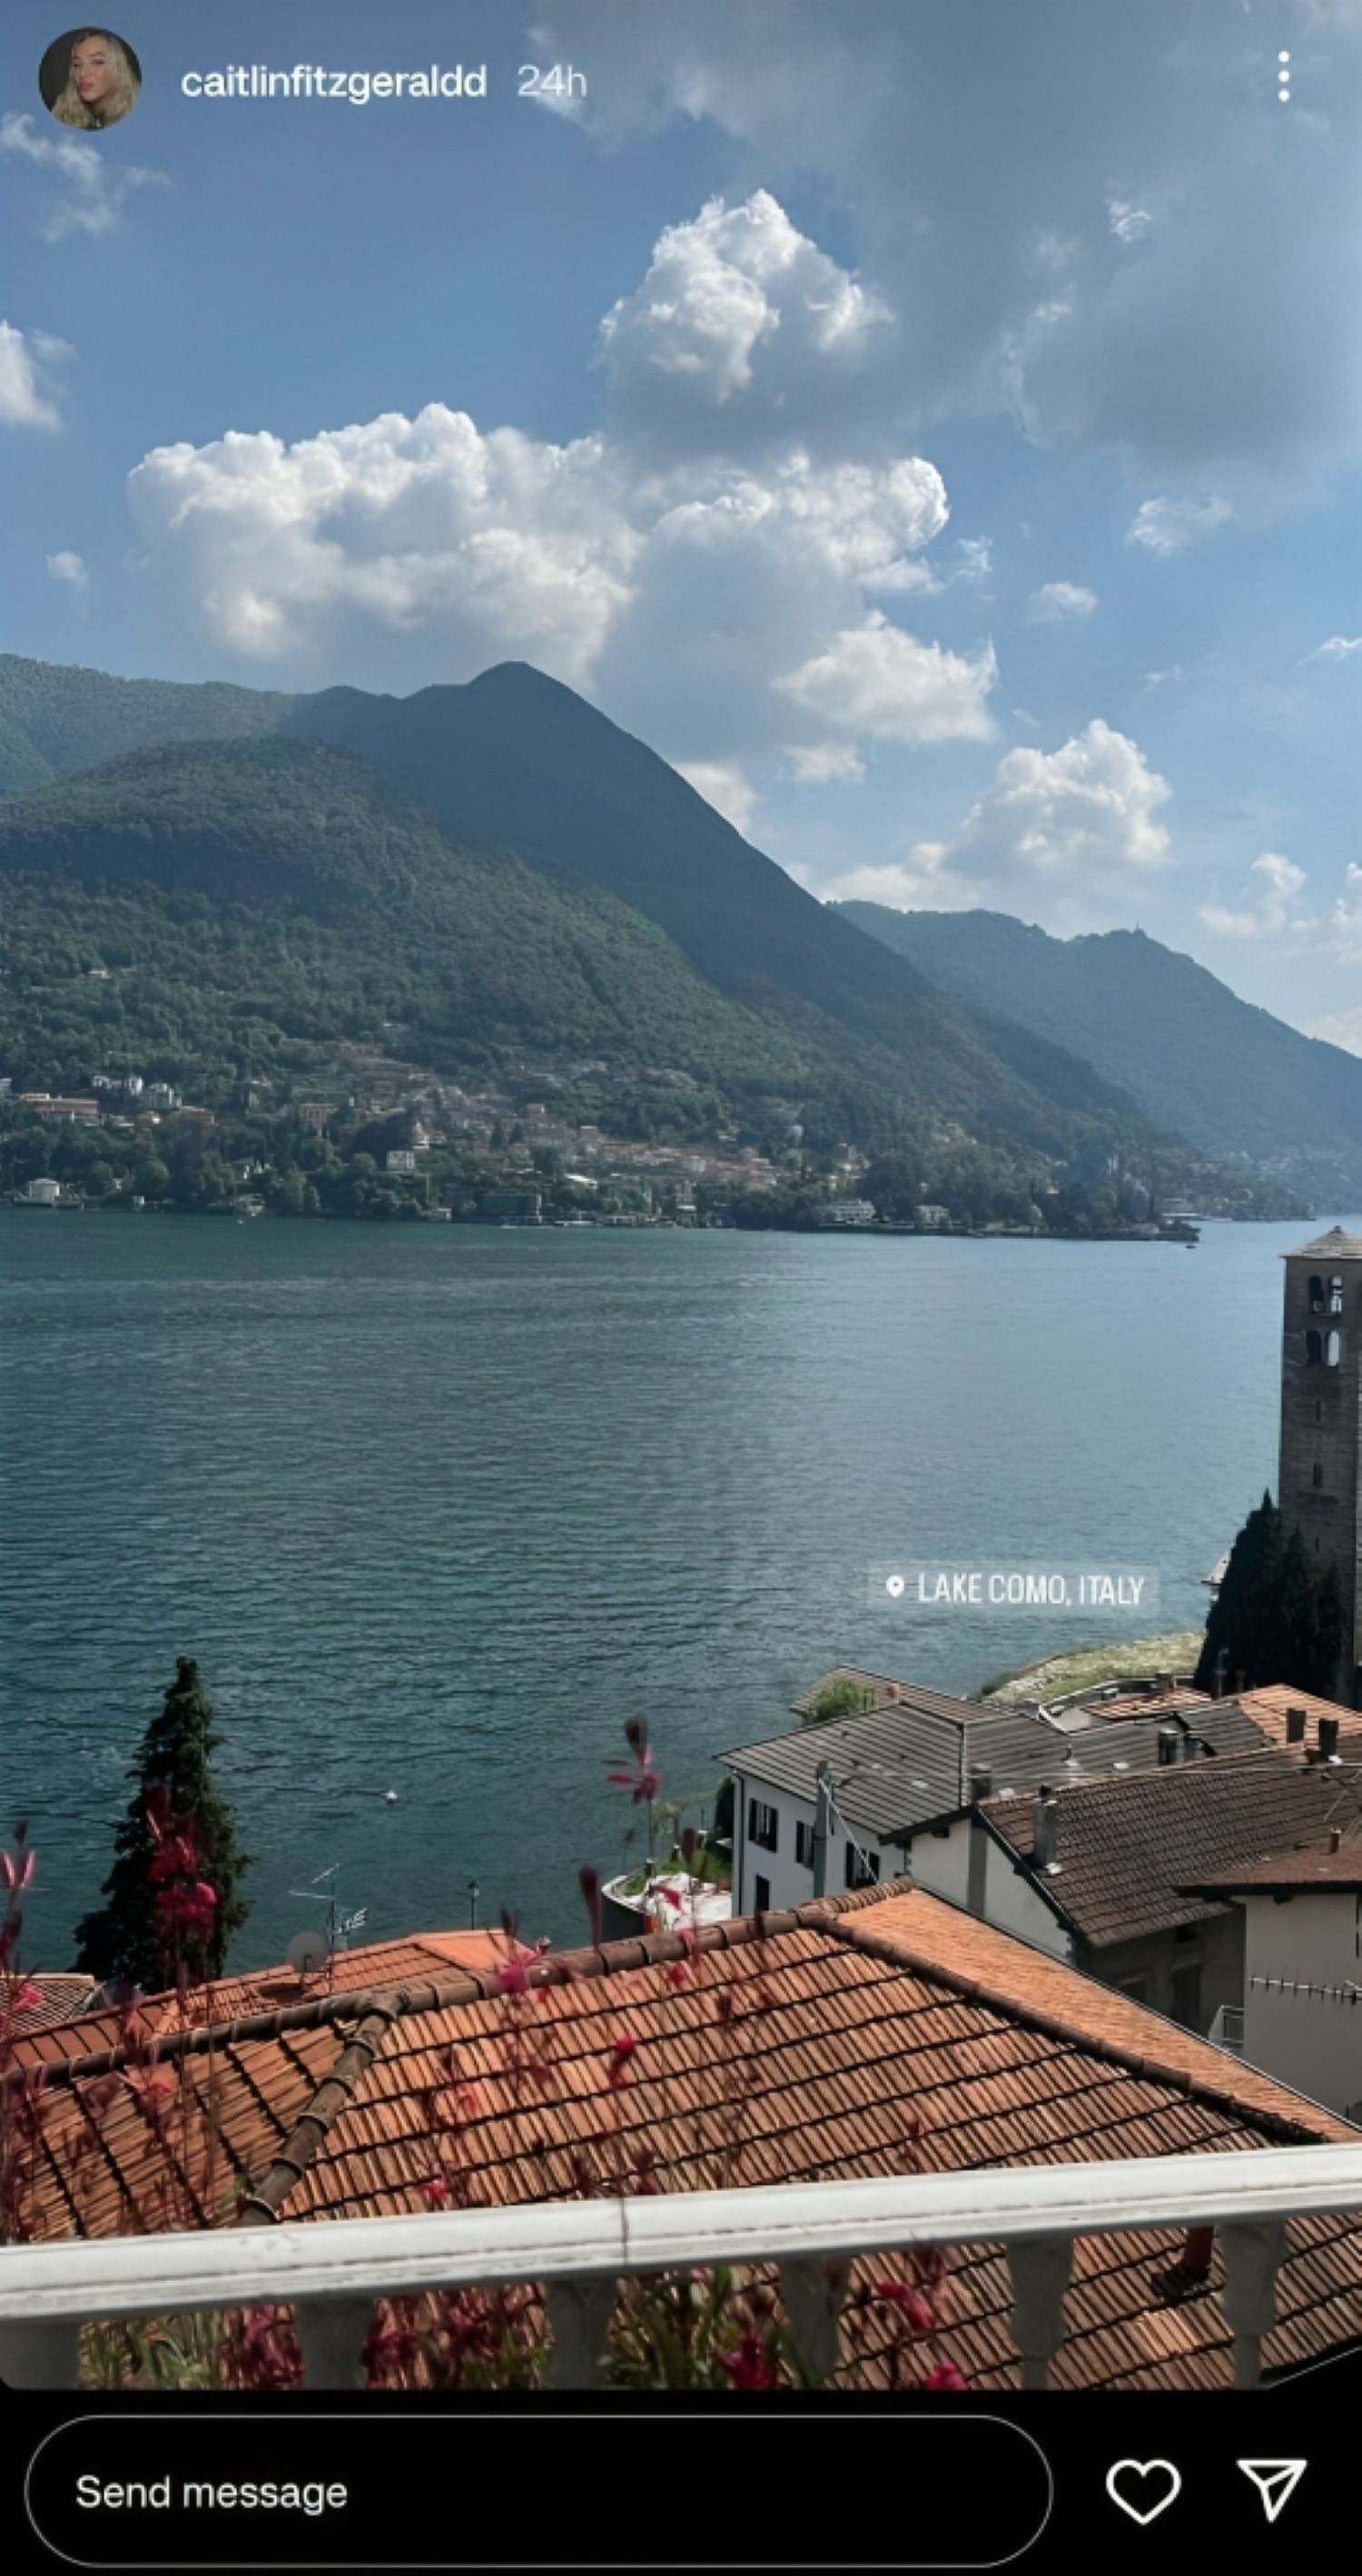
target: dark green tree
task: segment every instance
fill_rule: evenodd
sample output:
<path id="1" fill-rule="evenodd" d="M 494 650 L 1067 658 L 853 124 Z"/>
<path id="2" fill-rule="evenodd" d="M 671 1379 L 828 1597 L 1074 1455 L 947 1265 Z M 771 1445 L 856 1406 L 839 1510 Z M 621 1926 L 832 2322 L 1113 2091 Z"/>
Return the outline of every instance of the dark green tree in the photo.
<path id="1" fill-rule="evenodd" d="M 1266 1492 L 1236 1538 L 1210 1614 L 1196 1676 L 1198 1687 L 1213 1689 L 1219 1672 L 1232 1690 L 1242 1674 L 1248 1687 L 1284 1684 L 1328 1698 L 1337 1691 L 1345 1628 L 1344 1604 L 1335 1568 L 1317 1566 L 1308 1554 L 1298 1530 L 1287 1530 L 1271 1494 Z"/>
<path id="2" fill-rule="evenodd" d="M 183 1944 L 187 1964 L 197 1973 L 221 1976 L 232 1939 L 247 1918 L 249 1904 L 240 1894 L 240 1879 L 250 1860 L 239 1844 L 234 1814 L 213 1781 L 212 1756 L 220 1741 L 196 1660 L 182 1656 L 160 1712 L 148 1724 L 129 1772 L 135 1791 L 115 1836 L 115 1862 L 102 1890 L 107 1905 L 87 1915 L 77 1928 L 78 1967 L 104 1981 L 118 1980 L 152 1992 L 174 1981 L 174 1956 L 168 1950 L 162 1894 L 152 1870 L 164 1845 L 164 1824 L 158 1834 L 157 1811 L 189 1829 L 199 1877 L 215 1892 L 211 1920 Z"/>

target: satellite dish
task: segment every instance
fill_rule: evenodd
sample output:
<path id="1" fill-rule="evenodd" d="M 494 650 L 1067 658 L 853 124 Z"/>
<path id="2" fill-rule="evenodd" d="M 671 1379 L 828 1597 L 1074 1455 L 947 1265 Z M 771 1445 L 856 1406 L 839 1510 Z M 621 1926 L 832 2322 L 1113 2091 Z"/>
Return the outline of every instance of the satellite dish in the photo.
<path id="1" fill-rule="evenodd" d="M 288 1964 L 302 1978 L 326 1964 L 329 1955 L 327 1940 L 321 1932 L 313 1929 L 304 1929 L 294 1936 L 287 1947 L 286 1956 Z"/>

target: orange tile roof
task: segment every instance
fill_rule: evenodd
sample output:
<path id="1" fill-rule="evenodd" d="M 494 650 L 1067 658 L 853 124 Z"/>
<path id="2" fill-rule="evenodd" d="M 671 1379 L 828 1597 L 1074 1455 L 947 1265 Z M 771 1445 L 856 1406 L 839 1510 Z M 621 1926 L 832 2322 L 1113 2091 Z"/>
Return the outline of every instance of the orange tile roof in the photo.
<path id="1" fill-rule="evenodd" d="M 32 1999 L 21 2005 L 16 1995 L 10 2006 L 9 2025 L 13 2033 L 34 2033 L 69 2020 L 78 2014 L 95 1991 L 96 1982 L 92 1975 L 76 1972 L 36 1973 L 20 1978 L 18 1992 L 30 1995 Z"/>
<path id="2" fill-rule="evenodd" d="M 497 1972 L 434 1964 L 407 1986 L 325 1996 L 217 2030 L 169 2034 L 150 2068 L 120 2052 L 49 2068 L 42 2221 L 52 2232 L 228 2222 L 233 2217 L 339 2217 L 426 2208 L 435 2176 L 456 2203 L 536 2201 L 593 2189 L 668 2188 L 1037 2163 L 1355 2138 L 1349 2125 L 1143 2007 L 905 1882 L 701 1933 L 692 1962 L 674 1933 L 530 1962 L 521 1991 L 499 1992 Z M 1170 2305 L 1150 2276 L 1179 2250 L 1173 2240 L 1148 2235 L 1080 2241 L 1056 2385 L 1198 2387 L 1229 2383 L 1230 2338 L 1216 2297 Z M 1356 2334 L 1362 2309 L 1362 2239 L 1345 2220 L 1292 2222 L 1267 2367 L 1298 2367 Z M 1010 2280 L 1000 2248 L 977 2247 L 951 2260 L 941 2340 L 976 2387 L 1014 2382 Z M 847 2328 L 843 2378 L 883 2377 L 885 2310 L 871 2307 Z M 894 2266 L 860 2266 L 863 2281 Z"/>
<path id="3" fill-rule="evenodd" d="M 1362 1735 L 1362 1712 L 1288 1685 L 1271 1685 L 1235 1693 L 1238 1706 L 1249 1714 L 1275 1742 L 1286 1742 L 1286 1713 L 1293 1708 L 1303 1708 L 1307 1713 L 1307 1740 L 1313 1745 L 1317 1740 L 1318 1720 L 1323 1717 L 1339 1721 L 1341 1743 L 1345 1737 Z"/>
<path id="4" fill-rule="evenodd" d="M 400 1985 L 449 1965 L 495 1971 L 511 1953 L 511 1945 L 503 1933 L 486 1929 L 412 1934 L 336 1952 L 325 1967 L 304 1977 L 285 1964 L 230 1976 L 180 1994 L 171 1991 L 139 2000 L 137 2022 L 144 2039 L 159 2038 L 188 2024 L 198 2027 L 306 2006 L 325 1996 Z M 74 2013 L 60 2022 L 39 2021 L 22 2031 L 13 2051 L 17 2064 L 83 2057 L 117 2046 L 124 2035 L 125 2019 L 115 2008 L 103 2004 L 98 2010 Z M 515 1944 L 520 1957 L 535 1955 L 527 1944 Z M 87 1993 L 95 1981 L 80 1980 Z"/>

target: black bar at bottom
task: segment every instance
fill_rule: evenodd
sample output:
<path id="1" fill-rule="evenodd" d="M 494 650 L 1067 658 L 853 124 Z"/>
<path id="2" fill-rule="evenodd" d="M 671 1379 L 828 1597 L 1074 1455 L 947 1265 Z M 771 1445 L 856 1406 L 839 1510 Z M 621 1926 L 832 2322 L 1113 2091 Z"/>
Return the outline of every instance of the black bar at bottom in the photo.
<path id="1" fill-rule="evenodd" d="M 1031 2548 L 1045 2526 L 1054 2500 L 1050 2470 L 1037 2440 L 996 2416 L 848 2407 L 838 2419 L 788 2400 L 771 2412 L 729 2402 L 698 2417 L 691 2408 L 622 2401 L 595 2418 L 542 2403 L 449 2415 L 265 2414 L 86 2416 L 63 2423 L 40 2444 L 29 2467 L 25 2497 L 35 2534 L 57 2555 L 86 2568 L 498 2568 L 825 2567 L 829 2508 L 842 2533 L 836 2558 L 855 2568 L 998 2568 Z"/>

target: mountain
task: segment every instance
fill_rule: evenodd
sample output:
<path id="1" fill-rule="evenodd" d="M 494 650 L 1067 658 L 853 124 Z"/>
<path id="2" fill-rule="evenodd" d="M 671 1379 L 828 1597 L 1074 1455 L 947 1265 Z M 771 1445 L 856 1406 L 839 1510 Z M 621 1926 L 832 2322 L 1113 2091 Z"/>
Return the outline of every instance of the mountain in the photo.
<path id="1" fill-rule="evenodd" d="M 1362 1200 L 1362 1058 L 1307 1036 L 1238 997 L 1201 965 L 1135 930 L 1060 939 L 999 913 L 902 913 L 876 904 L 855 902 L 835 907 L 845 919 L 905 957 L 958 1001 L 978 1010 L 1007 1012 L 1038 1035 L 1086 1057 L 1106 1080 L 1124 1088 L 1150 1116 L 1217 1156 L 1245 1156 L 1258 1170 L 1280 1176 L 1318 1205 L 1354 1207 Z"/>
<path id="2" fill-rule="evenodd" d="M 1061 1156 L 1108 1121 L 1131 1121 L 1131 1103 L 1060 1047 L 942 997 L 930 981 L 840 920 L 748 842 L 665 762 L 566 687 L 524 664 L 506 664 L 463 686 L 436 686 L 401 700 L 341 688 L 296 702 L 284 720 L 289 730 L 361 752 L 404 792 L 428 804 L 452 832 L 480 846 L 505 846 L 561 882 L 602 886 L 662 927 L 708 981 L 863 1077 L 899 1091 L 990 1143 Z"/>
<path id="3" fill-rule="evenodd" d="M 220 683 L 190 684 L 152 680 L 126 680 L 92 670 L 0 655 L 0 799 L 27 794 L 71 773 L 87 770 L 135 749 L 172 743 L 252 738 L 278 730 L 293 704 L 291 698 Z"/>
<path id="4" fill-rule="evenodd" d="M 352 754 L 280 737 L 142 751 L 0 809 L 7 975 L 0 991 L 0 1044 L 28 1087 L 59 1087 L 103 1064 L 137 1050 L 192 1058 L 209 1089 L 230 1085 L 244 1052 L 260 1072 L 279 1039 L 392 1045 L 411 1059 L 459 1069 L 507 1049 L 611 1058 L 638 1072 L 661 1059 L 733 1090 L 797 1098 L 808 1069 L 793 1043 L 710 988 L 658 929 L 604 893 L 554 885 L 514 857 L 462 849 Z"/>
<path id="5" fill-rule="evenodd" d="M 996 1006 L 963 999 L 806 892 L 740 835 L 660 758 L 563 686 L 517 663 L 401 700 L 339 688 L 311 698 L 148 681 L 0 659 L 0 855 L 8 955 L 0 991 L 0 1052 L 18 1090 L 86 1083 L 110 1055 L 173 1061 L 210 1101 L 281 1050 L 364 1043 L 451 1074 L 513 1057 L 602 1059 L 648 1131 L 662 1087 L 664 1124 L 698 1133 L 726 1120 L 770 1145 L 797 1112 L 810 1150 L 826 1156 L 848 1136 L 873 1152 L 906 1151 L 929 1195 L 969 1165 L 974 1204 L 998 1191 L 1025 1206 L 1047 1170 L 1089 1183 L 1154 1160 L 1189 1183 L 1205 1166 L 1064 1042 Z"/>

